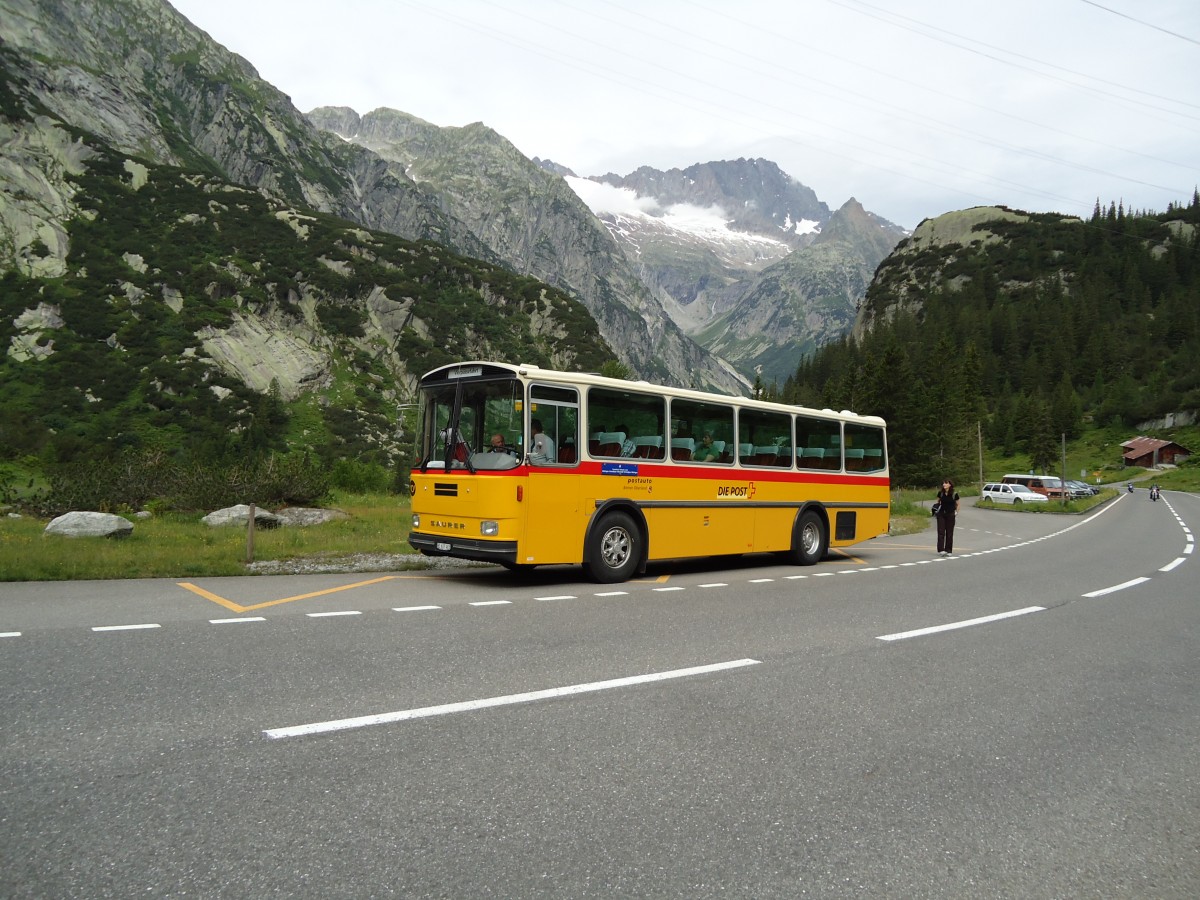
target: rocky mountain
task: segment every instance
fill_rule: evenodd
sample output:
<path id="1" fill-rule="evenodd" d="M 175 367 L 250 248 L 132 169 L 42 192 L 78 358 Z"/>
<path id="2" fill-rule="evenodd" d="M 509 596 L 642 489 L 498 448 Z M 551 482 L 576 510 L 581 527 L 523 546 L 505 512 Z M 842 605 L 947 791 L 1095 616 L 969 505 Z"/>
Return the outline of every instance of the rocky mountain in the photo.
<path id="1" fill-rule="evenodd" d="M 543 275 L 591 308 L 622 361 L 638 376 L 694 385 L 697 373 L 705 373 L 701 387 L 741 390 L 745 384 L 682 334 L 632 272 L 603 229 L 589 235 L 589 218 L 574 196 L 525 177 L 540 171 L 495 133 L 482 126 L 439 132 L 413 120 L 402 131 L 407 150 L 388 157 L 314 127 L 280 92 L 260 79 L 250 63 L 216 45 L 160 0 L 2 0 L 2 37 L 18 68 L 26 69 L 40 104 L 60 120 L 142 160 L 179 166 L 264 190 L 291 203 L 414 240 L 435 240 L 460 253 L 488 261 L 502 261 L 520 274 Z M 61 181 L 52 171 L 48 178 L 22 177 L 48 196 L 22 204 L 22 215 L 49 226 L 57 238 L 47 243 L 61 259 L 63 224 L 74 214 Z M 426 167 L 427 181 L 419 185 L 404 171 L 423 144 L 451 155 Z M 526 224 L 513 215 L 492 226 L 493 210 L 506 208 L 514 192 L 533 195 L 521 210 L 532 215 Z M 377 136 L 377 146 L 394 146 L 401 136 L 393 118 Z M 8 226 L 21 232 L 6 255 L 15 260 L 32 232 L 23 224 Z M 568 251 L 557 269 L 542 265 L 558 250 Z M 495 175 L 497 193 L 489 194 L 484 179 Z M 478 164 L 479 170 L 454 173 L 454 166 Z M 333 115 L 325 123 L 350 131 Z M 472 174 L 484 177 L 471 190 Z"/>
<path id="2" fill-rule="evenodd" d="M 4 454 L 45 454 L 53 460 L 141 447 L 214 456 L 264 448 L 306 450 L 336 457 L 394 462 L 406 456 L 403 414 L 420 373 L 455 358 L 519 359 L 544 365 L 593 370 L 615 357 L 590 314 L 573 296 L 492 262 L 498 256 L 392 162 L 317 130 L 242 60 L 222 50 L 158 0 L 107 0 L 103 2 L 0 0 L 0 383 L 0 446 Z"/>
<path id="3" fill-rule="evenodd" d="M 361 116 L 348 108 L 320 108 L 306 114 L 312 123 L 346 143 L 366 148 L 412 179 L 452 220 L 464 222 L 498 259 L 520 273 L 531 275 L 578 297 L 596 318 L 605 337 L 634 372 L 648 379 L 735 392 L 744 390 L 746 382 L 687 337 L 666 313 L 654 293 L 648 290 L 614 238 L 606 231 L 562 178 L 523 156 L 513 145 L 490 128 L 478 123 L 459 128 L 442 128 L 397 110 L 379 109 Z"/>
<path id="4" fill-rule="evenodd" d="M 850 332 L 875 271 L 906 232 L 866 210 L 853 197 L 830 217 L 818 236 L 811 243 L 758 273 L 751 279 L 733 306 L 696 332 L 696 339 L 715 352 L 737 363 L 743 370 L 754 370 L 764 383 L 783 382 L 794 373 L 801 358 L 819 347 Z"/>
<path id="5" fill-rule="evenodd" d="M 644 167 L 622 178 L 611 174 L 586 180 L 568 177 L 568 181 L 623 244 L 643 279 L 669 297 L 663 305 L 689 335 L 750 377 L 782 381 L 792 374 L 801 356 L 848 331 L 876 266 L 906 234 L 905 230 L 867 211 L 853 198 L 833 214 L 812 191 L 768 160 L 742 160 L 704 163 L 664 172 Z"/>
<path id="6" fill-rule="evenodd" d="M 0 32 L 10 71 L 23 73 L 40 111 L 135 158 L 201 172 L 269 192 L 290 202 L 412 239 L 436 240 L 463 253 L 487 259 L 488 251 L 465 226 L 445 216 L 413 182 L 375 155 L 330 139 L 311 126 L 281 92 L 262 80 L 246 60 L 221 48 L 161 0 L 0 0 Z M 24 210 L 61 237 L 63 221 L 74 213 L 59 172 L 52 165 L 44 170 L 44 186 L 18 162 L 8 171 L 22 182 L 9 194 Z M 23 196 L 29 186 L 36 186 L 40 200 Z M 11 257 L 10 245 L 0 246 L 0 260 Z M 57 252 L 60 240 L 48 243 Z"/>
<path id="7" fill-rule="evenodd" d="M 813 190 L 785 173 L 774 163 L 764 159 L 720 161 L 695 164 L 685 169 L 658 170 L 644 166 L 623 177 L 611 173 L 593 178 L 597 182 L 632 191 L 640 197 L 653 198 L 662 209 L 682 205 L 704 208 L 720 208 L 729 216 L 727 224 L 731 231 L 765 235 L 777 238 L 795 247 L 805 246 L 831 214 L 828 206 L 819 200 Z"/>

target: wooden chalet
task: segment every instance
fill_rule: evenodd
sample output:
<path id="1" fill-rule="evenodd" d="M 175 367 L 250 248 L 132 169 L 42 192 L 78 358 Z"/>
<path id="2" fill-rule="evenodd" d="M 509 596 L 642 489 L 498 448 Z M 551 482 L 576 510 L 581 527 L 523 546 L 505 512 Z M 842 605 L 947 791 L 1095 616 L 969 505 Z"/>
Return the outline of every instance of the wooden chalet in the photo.
<path id="1" fill-rule="evenodd" d="M 1188 449 L 1172 441 L 1139 436 L 1122 443 L 1124 465 L 1148 468 L 1154 468 L 1164 464 L 1173 465 L 1191 455 Z"/>

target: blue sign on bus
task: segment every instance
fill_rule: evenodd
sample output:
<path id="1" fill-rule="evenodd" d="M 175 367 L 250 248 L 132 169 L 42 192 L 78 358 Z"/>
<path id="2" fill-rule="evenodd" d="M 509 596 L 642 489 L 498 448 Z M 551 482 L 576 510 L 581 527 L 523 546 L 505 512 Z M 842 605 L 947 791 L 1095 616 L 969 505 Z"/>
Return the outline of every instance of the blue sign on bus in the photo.
<path id="1" fill-rule="evenodd" d="M 639 473 L 639 468 L 637 464 L 625 463 L 602 463 L 602 468 L 601 470 L 603 475 L 631 476 L 635 476 Z"/>

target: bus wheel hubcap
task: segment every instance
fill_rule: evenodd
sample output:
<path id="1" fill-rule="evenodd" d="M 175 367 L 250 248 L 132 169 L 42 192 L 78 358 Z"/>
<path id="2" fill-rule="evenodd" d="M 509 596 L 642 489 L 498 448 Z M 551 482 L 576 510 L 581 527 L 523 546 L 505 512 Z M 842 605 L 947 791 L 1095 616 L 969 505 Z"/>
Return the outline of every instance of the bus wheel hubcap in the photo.
<path id="1" fill-rule="evenodd" d="M 804 552 L 810 555 L 818 551 L 819 546 L 819 530 L 812 523 L 804 526 L 801 537 L 801 541 Z"/>
<path id="2" fill-rule="evenodd" d="M 624 529 L 618 528 L 612 528 L 606 532 L 603 539 L 601 551 L 604 562 L 612 568 L 620 568 L 628 560 L 630 553 L 630 537 Z"/>

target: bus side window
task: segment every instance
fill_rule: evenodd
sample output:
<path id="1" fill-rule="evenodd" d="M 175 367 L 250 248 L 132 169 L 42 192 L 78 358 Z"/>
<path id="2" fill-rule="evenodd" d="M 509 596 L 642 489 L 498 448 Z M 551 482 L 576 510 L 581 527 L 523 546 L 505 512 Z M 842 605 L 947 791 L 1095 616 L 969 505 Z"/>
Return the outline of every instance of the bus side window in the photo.
<path id="1" fill-rule="evenodd" d="M 692 462 L 712 464 L 731 464 L 735 445 L 734 435 L 734 411 L 732 406 L 686 399 L 675 399 L 671 401 L 670 417 L 672 440 L 671 459 L 680 462 Z"/>
<path id="2" fill-rule="evenodd" d="M 842 445 L 841 426 L 839 420 L 820 418 L 813 416 L 797 416 L 795 424 L 797 437 L 796 452 L 797 463 L 801 468 L 839 470 L 842 466 Z"/>
<path id="3" fill-rule="evenodd" d="M 665 413 L 665 397 L 658 395 L 600 387 L 593 387 L 588 390 L 588 415 L 589 453 L 602 457 L 618 457 L 652 459 L 664 459 L 667 445 L 664 441 L 667 419 Z"/>
<path id="4" fill-rule="evenodd" d="M 790 468 L 793 464 L 792 420 L 788 414 L 742 408 L 739 412 L 739 462 L 744 465 L 782 467 Z"/>
<path id="5" fill-rule="evenodd" d="M 540 465 L 573 465 L 578 462 L 579 420 L 579 399 L 575 389 L 534 383 L 530 388 L 531 423 L 534 419 L 540 423 L 545 433 L 553 442 L 553 451 L 548 459 L 539 461 Z"/>

